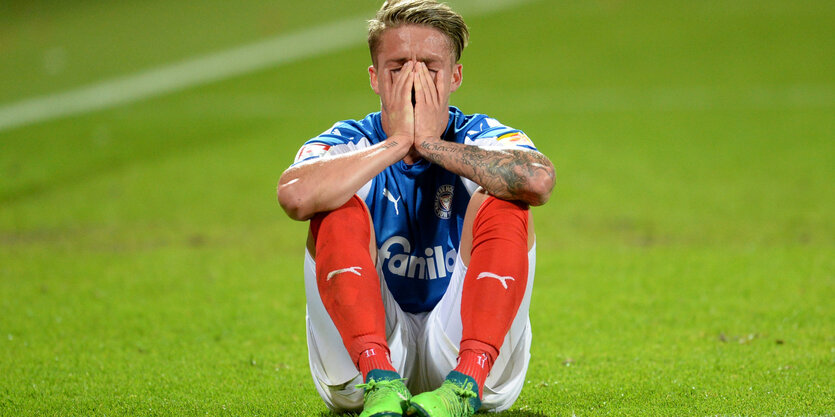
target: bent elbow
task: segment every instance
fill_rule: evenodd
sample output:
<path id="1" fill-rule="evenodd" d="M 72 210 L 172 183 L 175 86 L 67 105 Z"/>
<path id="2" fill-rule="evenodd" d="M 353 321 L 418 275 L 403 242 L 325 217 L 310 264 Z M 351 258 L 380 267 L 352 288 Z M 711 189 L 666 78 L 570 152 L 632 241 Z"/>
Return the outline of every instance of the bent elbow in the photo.
<path id="1" fill-rule="evenodd" d="M 553 167 L 548 167 L 548 169 L 542 171 L 537 175 L 531 179 L 529 184 L 532 199 L 528 203 L 533 206 L 540 206 L 545 204 L 549 200 L 555 184 L 555 176 Z"/>
<path id="2" fill-rule="evenodd" d="M 303 192 L 294 184 L 294 180 L 288 183 L 282 184 L 280 181 L 277 187 L 277 199 L 280 206 L 291 219 L 299 221 L 303 221 L 309 219 L 313 214 L 309 212 L 308 205 Z"/>

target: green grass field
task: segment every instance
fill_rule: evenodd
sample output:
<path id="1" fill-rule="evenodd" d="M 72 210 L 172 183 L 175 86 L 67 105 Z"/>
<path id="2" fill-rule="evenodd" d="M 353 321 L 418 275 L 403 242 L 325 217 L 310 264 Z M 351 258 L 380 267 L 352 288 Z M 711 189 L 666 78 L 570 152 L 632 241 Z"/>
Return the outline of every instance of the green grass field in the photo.
<path id="1" fill-rule="evenodd" d="M 463 58 L 465 82 L 451 101 L 466 112 L 484 112 L 525 131 L 558 167 L 557 187 L 549 205 L 535 209 L 539 253 L 531 316 L 535 337 L 527 385 L 508 416 L 835 416 L 835 28 L 835 2 L 822 0 L 656 1 L 541 1 L 517 4 L 501 12 L 466 16 L 473 36 Z M 365 45 L 130 104 L 0 131 L 0 416 L 227 415 L 330 416 L 314 389 L 307 365 L 301 266 L 306 225 L 288 220 L 275 201 L 275 183 L 301 143 L 341 119 L 362 117 L 380 106 L 367 84 Z M 51 94 L 350 16 L 372 16 L 378 1 L 277 2 L 235 1 L 56 2 L 11 0 L 0 4 L 0 106 L 31 97 Z M 474 1 L 449 1 L 464 8 Z"/>

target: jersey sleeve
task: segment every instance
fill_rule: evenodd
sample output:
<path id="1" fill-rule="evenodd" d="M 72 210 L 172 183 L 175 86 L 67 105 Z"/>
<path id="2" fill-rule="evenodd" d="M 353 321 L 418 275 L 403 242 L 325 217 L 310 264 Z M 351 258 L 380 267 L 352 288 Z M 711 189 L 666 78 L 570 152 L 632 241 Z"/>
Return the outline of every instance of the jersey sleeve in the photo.
<path id="1" fill-rule="evenodd" d="M 297 153 L 294 159 L 293 165 L 309 161 L 329 155 L 336 155 L 350 151 L 364 148 L 370 146 L 370 142 L 360 130 L 348 123 L 344 122 L 338 122 L 329 129 L 317 136 L 305 142 Z"/>
<path id="2" fill-rule="evenodd" d="M 350 122 L 343 121 L 336 124 L 321 134 L 305 142 L 296 154 L 293 165 L 297 165 L 320 158 L 345 153 L 354 150 L 362 149 L 371 146 L 370 141 L 363 132 Z M 356 193 L 362 198 L 365 199 L 369 193 L 372 186 L 373 179 L 362 186 Z"/>
<path id="3" fill-rule="evenodd" d="M 465 140 L 465 144 L 478 146 L 478 147 L 495 149 L 517 149 L 529 151 L 538 151 L 534 144 L 523 131 L 506 126 L 495 119 L 485 117 L 474 121 L 471 125 L 467 127 L 467 135 Z M 460 177 L 463 184 L 467 191 L 471 195 L 478 189 L 479 185 L 472 181 L 464 177 Z"/>
<path id="4" fill-rule="evenodd" d="M 487 148 L 506 148 L 537 151 L 537 149 L 532 141 L 523 131 L 504 125 L 495 119 L 486 117 L 468 127 L 468 132 L 466 144 L 474 145 Z"/>

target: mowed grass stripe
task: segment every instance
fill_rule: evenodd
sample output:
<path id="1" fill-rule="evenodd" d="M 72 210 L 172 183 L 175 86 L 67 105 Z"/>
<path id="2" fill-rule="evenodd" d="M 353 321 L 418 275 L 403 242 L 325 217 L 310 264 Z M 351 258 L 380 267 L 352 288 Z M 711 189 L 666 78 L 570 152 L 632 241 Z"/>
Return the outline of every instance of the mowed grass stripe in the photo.
<path id="1" fill-rule="evenodd" d="M 39 122 L 108 108 L 166 94 L 268 68 L 290 63 L 350 47 L 363 41 L 365 37 L 363 26 L 366 14 L 320 25 L 251 44 L 105 81 L 66 92 L 23 100 L 0 107 L 0 131 Z M 463 4 L 462 10 L 473 15 L 496 12 L 531 0 L 493 0 Z"/>
<path id="2" fill-rule="evenodd" d="M 166 94 L 248 73 L 273 66 L 277 66 L 348 47 L 363 40 L 362 21 L 358 18 L 351 18 L 280 36 L 260 42 L 178 63 L 110 80 L 62 93 L 30 99 L 8 105 L 0 108 L 0 131 L 46 120 L 108 108 Z"/>
<path id="3" fill-rule="evenodd" d="M 483 111 L 526 130 L 558 166 L 558 187 L 549 204 L 535 210 L 539 249 L 531 318 L 534 334 L 531 364 L 519 402 L 501 416 L 831 415 L 835 407 L 832 383 L 835 311 L 828 300 L 835 299 L 832 177 L 831 109 L 811 95 L 789 102 L 792 85 L 835 86 L 824 59 L 798 49 L 807 39 L 799 29 L 824 19 L 754 23 L 787 39 L 783 44 L 741 49 L 758 30 L 730 37 L 719 52 L 739 52 L 739 59 L 721 68 L 728 76 L 699 76 L 715 69 L 716 49 L 694 57 L 690 42 L 705 33 L 735 34 L 747 19 L 761 19 L 746 2 L 744 12 L 722 24 L 678 23 L 706 7 L 642 3 L 657 13 L 642 20 L 596 14 L 566 16 L 551 2 L 472 20 L 473 43 L 465 55 L 465 86 L 453 99 L 464 111 Z M 0 295 L 0 375 L 0 415 L 265 415 L 330 417 L 311 380 L 306 354 L 301 248 L 307 225 L 285 218 L 274 200 L 275 181 L 302 141 L 339 118 L 360 117 L 380 103 L 367 85 L 368 52 L 360 46 L 127 106 L 0 133 Z M 634 3 L 603 2 L 578 7 L 621 7 L 627 17 L 645 13 Z M 786 92 L 772 101 L 746 97 L 761 86 Z M 807 4 L 765 2 L 800 17 Z M 798 66 L 761 63 L 817 62 L 815 74 Z M 663 49 L 643 47 L 655 38 L 669 40 Z M 620 56 L 611 56 L 606 46 L 619 39 Z M 556 51 L 540 47 L 542 40 L 559 40 Z M 704 94 L 708 105 L 685 102 Z"/>

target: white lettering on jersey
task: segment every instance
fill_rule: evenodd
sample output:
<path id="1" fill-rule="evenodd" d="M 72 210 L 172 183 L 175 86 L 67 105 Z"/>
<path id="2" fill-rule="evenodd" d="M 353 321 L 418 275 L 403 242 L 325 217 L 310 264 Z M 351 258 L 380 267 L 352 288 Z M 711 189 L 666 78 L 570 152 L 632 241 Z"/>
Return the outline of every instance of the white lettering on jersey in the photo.
<path id="1" fill-rule="evenodd" d="M 500 281 L 503 287 L 506 289 L 508 288 L 506 281 L 509 280 L 515 281 L 514 277 L 508 276 L 500 276 L 496 274 L 489 272 L 482 272 L 477 276 L 477 280 L 484 278 L 494 278 Z"/>
<path id="2" fill-rule="evenodd" d="M 444 254 L 441 246 L 428 247 L 424 251 L 425 256 L 419 256 L 411 255 L 413 245 L 403 236 L 392 236 L 384 242 L 379 251 L 380 260 L 383 269 L 391 273 L 405 278 L 430 279 L 444 278 L 453 271 L 457 255 L 456 249 L 451 249 Z M 394 248 L 399 245 L 399 249 Z"/>
<path id="3" fill-rule="evenodd" d="M 399 215 L 398 205 L 397 204 L 400 199 L 400 197 L 399 197 L 395 200 L 394 197 L 391 193 L 390 191 L 385 188 L 384 188 L 382 193 L 388 200 L 394 204 L 395 212 L 396 210 L 396 215 Z"/>
<path id="4" fill-rule="evenodd" d="M 362 268 L 358 266 L 354 266 L 348 268 L 338 269 L 330 272 L 327 276 L 326 281 L 328 281 L 338 274 L 348 272 L 352 273 L 356 275 L 361 276 L 360 272 L 357 272 L 363 269 Z"/>

